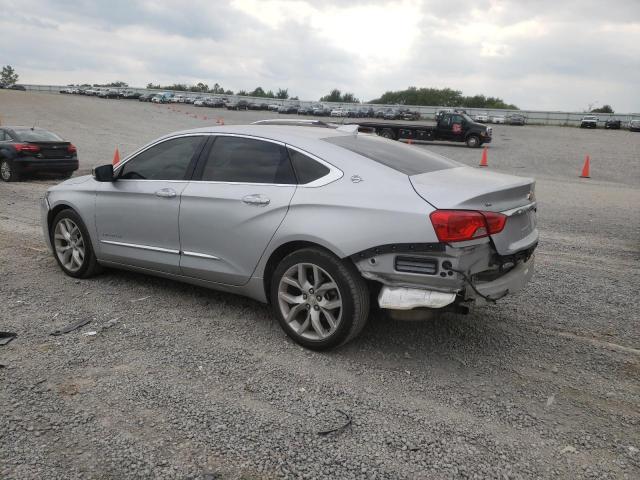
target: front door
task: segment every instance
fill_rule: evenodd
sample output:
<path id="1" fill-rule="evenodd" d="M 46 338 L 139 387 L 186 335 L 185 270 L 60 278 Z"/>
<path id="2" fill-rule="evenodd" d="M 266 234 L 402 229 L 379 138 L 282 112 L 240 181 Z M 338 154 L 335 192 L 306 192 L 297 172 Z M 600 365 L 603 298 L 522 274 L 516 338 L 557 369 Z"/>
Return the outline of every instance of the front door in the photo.
<path id="1" fill-rule="evenodd" d="M 204 141 L 204 136 L 180 136 L 156 144 L 126 161 L 116 172 L 116 181 L 102 184 L 96 200 L 96 220 L 100 259 L 170 273 L 179 273 L 180 243 L 178 224 L 181 195 L 188 183 L 195 161 Z"/>
<path id="2" fill-rule="evenodd" d="M 199 162 L 194 178 L 183 191 L 179 223 L 182 249 L 181 270 L 184 275 L 231 285 L 242 285 L 248 282 L 264 251 L 286 214 L 292 197 L 296 189 L 296 179 L 285 147 L 281 143 L 235 135 L 231 136 L 219 135 L 214 138 L 212 146 Z"/>

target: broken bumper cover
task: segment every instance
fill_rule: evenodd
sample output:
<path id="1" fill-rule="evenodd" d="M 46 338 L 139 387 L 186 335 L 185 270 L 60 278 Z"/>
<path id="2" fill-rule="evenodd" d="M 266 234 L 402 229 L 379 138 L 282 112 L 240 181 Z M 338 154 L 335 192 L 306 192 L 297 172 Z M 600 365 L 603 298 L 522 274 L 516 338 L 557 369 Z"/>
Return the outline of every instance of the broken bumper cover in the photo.
<path id="1" fill-rule="evenodd" d="M 473 284 L 476 290 L 481 294 L 486 297 L 497 300 L 509 294 L 515 293 L 523 289 L 527 283 L 531 280 L 534 272 L 535 256 L 531 255 L 526 261 L 521 261 L 505 274 L 494 280 L 485 282 L 474 282 Z M 466 298 L 474 300 L 478 304 L 482 304 L 486 303 L 486 299 L 478 295 L 473 289 L 469 288 L 466 292 L 467 294 Z"/>
<path id="2" fill-rule="evenodd" d="M 423 307 L 436 309 L 445 307 L 455 301 L 457 293 L 448 293 L 412 288 L 383 286 L 378 297 L 379 306 L 384 309 L 401 310 L 408 310 Z"/>
<path id="3" fill-rule="evenodd" d="M 533 255 L 525 261 L 521 261 L 505 274 L 491 281 L 473 281 L 473 288 L 467 284 L 464 288 L 449 292 L 436 291 L 418 287 L 391 286 L 387 285 L 382 286 L 378 299 L 380 308 L 394 310 L 409 310 L 417 308 L 425 308 L 436 309 L 443 308 L 457 301 L 462 302 L 472 301 L 477 305 L 483 305 L 490 301 L 494 301 L 502 298 L 509 294 L 515 293 L 523 289 L 530 280 L 534 272 L 535 257 Z"/>

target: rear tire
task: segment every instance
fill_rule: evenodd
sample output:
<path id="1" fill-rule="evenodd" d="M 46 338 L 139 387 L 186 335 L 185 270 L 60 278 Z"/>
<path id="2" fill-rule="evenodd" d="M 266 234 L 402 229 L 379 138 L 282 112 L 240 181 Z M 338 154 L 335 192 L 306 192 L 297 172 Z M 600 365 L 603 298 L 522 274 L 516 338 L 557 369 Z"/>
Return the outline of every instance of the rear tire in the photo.
<path id="1" fill-rule="evenodd" d="M 272 276 L 270 297 L 274 313 L 285 333 L 297 343 L 307 348 L 315 350 L 327 350 L 346 343 L 356 337 L 366 324 L 369 312 L 369 294 L 366 282 L 360 275 L 355 266 L 338 258 L 329 252 L 318 248 L 306 248 L 294 252 L 285 257 L 276 268 Z"/>
<path id="2" fill-rule="evenodd" d="M 388 139 L 394 140 L 396 139 L 393 130 L 386 128 L 381 131 L 380 136 L 381 136 Z"/>
<path id="3" fill-rule="evenodd" d="M 2 159 L 0 162 L 0 177 L 3 181 L 8 182 L 15 182 L 20 180 L 20 174 L 14 166 L 12 161 L 8 159 Z"/>
<path id="4" fill-rule="evenodd" d="M 92 246 L 91 239 L 84 223 L 78 214 L 69 208 L 58 213 L 51 224 L 49 233 L 54 252 L 54 257 L 65 274 L 75 278 L 87 278 L 99 273 L 102 269 L 98 263 Z"/>
<path id="5" fill-rule="evenodd" d="M 480 138 L 476 135 L 471 135 L 467 137 L 466 142 L 467 146 L 471 148 L 476 148 L 480 147 L 481 143 Z"/>

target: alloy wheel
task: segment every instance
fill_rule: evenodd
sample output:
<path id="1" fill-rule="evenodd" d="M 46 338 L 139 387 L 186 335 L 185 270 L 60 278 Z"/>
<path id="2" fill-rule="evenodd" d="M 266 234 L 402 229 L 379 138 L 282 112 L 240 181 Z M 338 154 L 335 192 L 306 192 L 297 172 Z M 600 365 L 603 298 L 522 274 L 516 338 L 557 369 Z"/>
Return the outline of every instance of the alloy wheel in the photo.
<path id="1" fill-rule="evenodd" d="M 80 229 L 77 224 L 68 218 L 62 218 L 57 224 L 54 231 L 54 246 L 57 257 L 64 268 L 71 272 L 77 272 L 82 266 L 85 258 L 86 250 L 85 242 Z"/>
<path id="2" fill-rule="evenodd" d="M 11 177 L 11 166 L 8 161 L 5 160 L 1 162 L 0 167 L 0 176 L 1 174 L 3 180 L 8 182 Z"/>
<path id="3" fill-rule="evenodd" d="M 289 268 L 281 278 L 278 289 L 278 300 L 281 314 L 290 328 L 298 335 L 309 340 L 323 340 L 332 335 L 338 328 L 342 319 L 343 305 L 341 294 L 335 281 L 325 270 L 316 265 L 309 263 L 299 263 Z"/>

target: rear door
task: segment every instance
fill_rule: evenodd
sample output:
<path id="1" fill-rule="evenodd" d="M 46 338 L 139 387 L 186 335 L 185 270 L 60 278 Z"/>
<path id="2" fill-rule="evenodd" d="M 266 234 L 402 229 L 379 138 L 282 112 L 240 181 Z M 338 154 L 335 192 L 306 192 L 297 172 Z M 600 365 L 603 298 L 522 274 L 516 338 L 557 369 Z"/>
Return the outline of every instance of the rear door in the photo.
<path id="1" fill-rule="evenodd" d="M 292 197 L 296 189 L 296 179 L 286 149 L 282 143 L 239 135 L 219 135 L 213 137 L 207 152 L 202 155 L 193 179 L 183 191 L 179 223 L 182 251 L 180 265 L 183 275 L 231 285 L 242 285 L 248 282 L 261 256 L 286 214 Z"/>
<path id="2" fill-rule="evenodd" d="M 185 135 L 160 142 L 143 151 L 127 161 L 116 171 L 117 181 L 102 183 L 96 199 L 96 222 L 101 259 L 169 273 L 179 273 L 180 242 L 178 224 L 180 197 L 187 184 L 195 166 L 195 161 L 205 142 L 205 137 L 196 135 Z"/>

